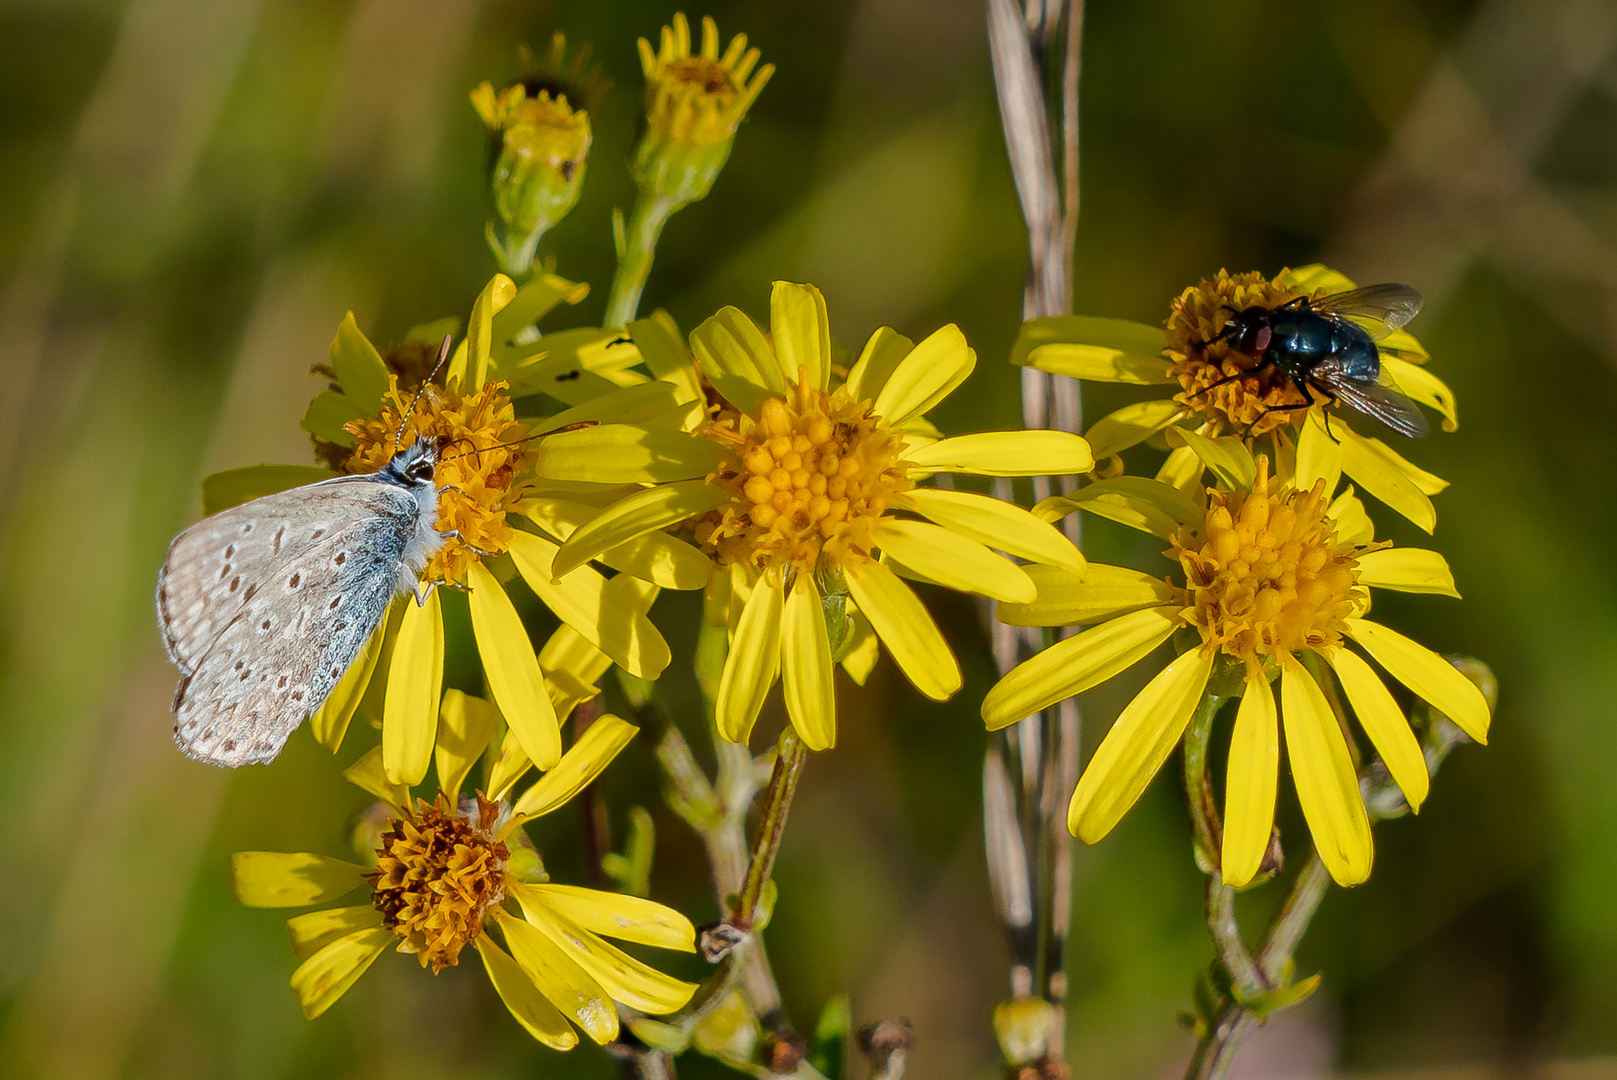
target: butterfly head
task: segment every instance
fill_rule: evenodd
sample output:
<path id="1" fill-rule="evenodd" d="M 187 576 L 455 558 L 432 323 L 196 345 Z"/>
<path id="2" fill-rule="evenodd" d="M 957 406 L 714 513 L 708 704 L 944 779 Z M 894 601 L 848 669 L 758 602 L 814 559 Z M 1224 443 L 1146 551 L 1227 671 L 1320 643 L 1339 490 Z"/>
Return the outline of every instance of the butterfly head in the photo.
<path id="1" fill-rule="evenodd" d="M 409 488 L 429 487 L 433 485 L 439 454 L 436 444 L 433 440 L 418 438 L 397 452 L 381 471 L 384 478 Z"/>

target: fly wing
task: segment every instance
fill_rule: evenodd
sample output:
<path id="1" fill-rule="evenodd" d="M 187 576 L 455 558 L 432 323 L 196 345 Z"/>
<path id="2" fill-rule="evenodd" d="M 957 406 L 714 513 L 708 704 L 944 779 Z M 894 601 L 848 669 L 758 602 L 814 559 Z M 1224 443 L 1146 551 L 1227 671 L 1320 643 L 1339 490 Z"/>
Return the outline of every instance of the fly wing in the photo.
<path id="1" fill-rule="evenodd" d="M 1382 376 L 1384 381 L 1376 383 L 1360 382 L 1349 377 L 1333 364 L 1328 362 L 1316 366 L 1309 374 L 1311 379 L 1358 411 L 1383 423 L 1396 432 L 1411 438 L 1421 438 L 1429 433 L 1429 423 L 1419 407 Z"/>
<path id="2" fill-rule="evenodd" d="M 1372 338 L 1379 339 L 1403 327 L 1419 312 L 1423 300 L 1416 290 L 1405 285 L 1389 283 L 1375 285 L 1331 295 L 1309 302 L 1310 310 L 1325 314 L 1332 314 L 1352 319 L 1370 331 Z"/>
<path id="3" fill-rule="evenodd" d="M 182 674 L 174 702 L 176 743 L 191 757 L 231 767 L 274 759 L 290 733 L 322 704 L 381 619 L 394 592 L 402 553 L 416 528 L 417 504 L 408 493 L 387 484 L 361 479 L 347 484 L 317 485 L 243 505 L 230 522 L 239 536 L 243 525 L 252 525 L 243 541 L 268 533 L 272 556 L 258 559 L 253 577 L 241 574 L 241 584 L 215 609 L 206 603 L 191 619 L 192 637 L 177 637 L 164 627 Z M 164 583 L 184 578 L 190 567 L 183 562 L 167 570 Z M 290 507 L 257 505 L 300 492 Z"/>

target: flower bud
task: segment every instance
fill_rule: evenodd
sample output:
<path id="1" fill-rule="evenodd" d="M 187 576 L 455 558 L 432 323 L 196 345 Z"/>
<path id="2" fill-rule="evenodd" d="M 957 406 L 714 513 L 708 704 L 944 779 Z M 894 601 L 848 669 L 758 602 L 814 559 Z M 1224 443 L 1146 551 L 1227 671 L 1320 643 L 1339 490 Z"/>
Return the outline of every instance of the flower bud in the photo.
<path id="1" fill-rule="evenodd" d="M 736 35 L 721 57 L 717 27 L 712 19 L 704 17 L 701 52 L 692 55 L 689 24 L 681 12 L 662 32 L 660 47 L 655 53 L 645 38 L 638 45 L 647 85 L 645 100 L 647 127 L 630 166 L 644 196 L 681 206 L 705 197 L 728 157 L 738 126 L 773 73 L 773 64 L 754 69 L 761 53 L 756 48 L 747 49 L 745 35 Z"/>

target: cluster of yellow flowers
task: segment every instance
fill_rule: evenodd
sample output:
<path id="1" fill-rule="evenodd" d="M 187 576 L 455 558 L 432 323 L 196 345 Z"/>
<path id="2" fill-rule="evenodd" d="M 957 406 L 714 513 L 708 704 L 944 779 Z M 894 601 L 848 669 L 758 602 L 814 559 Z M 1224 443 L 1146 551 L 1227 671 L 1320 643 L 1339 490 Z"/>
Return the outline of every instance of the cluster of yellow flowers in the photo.
<path id="1" fill-rule="evenodd" d="M 214 509 L 327 474 L 373 472 L 414 437 L 463 450 L 439 463 L 439 529 L 454 534 L 425 570 L 426 582 L 464 591 L 486 688 L 482 697 L 444 688 L 445 625 L 440 591 L 398 602 L 311 722 L 317 738 L 336 751 L 358 711 L 380 722 L 381 742 L 345 774 L 381 802 L 362 865 L 311 854 L 239 853 L 232 862 L 236 894 L 248 905 L 314 905 L 366 887 L 370 902 L 300 915 L 289 923 L 300 964 L 291 985 L 311 1018 L 333 1003 L 390 944 L 438 972 L 473 944 L 501 998 L 533 1037 L 560 1049 L 619 1037 L 619 1008 L 663 1016 L 685 1007 L 697 987 L 654 970 L 603 939 L 692 951 L 696 935 L 685 916 L 644 898 L 553 883 L 523 826 L 574 798 L 636 735 L 633 724 L 601 714 L 565 749 L 561 726 L 614 665 L 639 681 L 659 679 L 671 650 L 648 613 L 662 589 L 705 591 L 705 620 L 726 646 L 711 700 L 718 734 L 744 745 L 777 680 L 791 729 L 813 751 L 836 744 L 836 666 L 861 685 L 883 650 L 922 695 L 941 702 L 962 688 L 961 666 L 911 580 L 995 600 L 999 619 L 1018 626 L 1085 627 L 1008 672 L 981 705 L 989 729 L 1001 728 L 1106 681 L 1173 641 L 1173 656 L 1121 713 L 1083 771 L 1069 809 L 1072 833 L 1091 844 L 1107 834 L 1158 772 L 1208 695 L 1241 697 L 1230 745 L 1220 870 L 1229 885 L 1251 882 L 1271 840 L 1282 742 L 1319 854 L 1339 883 L 1356 884 L 1370 873 L 1372 838 L 1337 686 L 1413 809 L 1427 795 L 1427 766 L 1403 710 L 1364 655 L 1481 742 L 1490 718 L 1484 695 L 1446 660 L 1369 617 L 1372 588 L 1458 595 L 1441 555 L 1380 541 L 1353 484 L 1429 532 L 1439 481 L 1321 404 L 1301 409 L 1296 386 L 1235 352 L 1219 333 L 1231 310 L 1351 288 L 1344 278 L 1317 266 L 1267 279 L 1223 274 L 1184 292 L 1164 329 L 1100 319 L 1042 319 L 1026 325 L 1012 360 L 1078 378 L 1179 387 L 1173 396 L 1123 408 L 1079 434 L 1041 430 L 942 434 L 926 416 L 973 373 L 977 357 L 953 324 L 916 342 L 882 327 L 855 354 L 835 347 L 825 299 L 812 285 L 775 282 L 767 328 L 725 307 L 684 337 L 664 313 L 618 325 L 540 333 L 538 321 L 585 290 L 541 269 L 521 286 L 501 273 L 483 289 L 443 373 L 424 372 L 418 354 L 445 326 L 428 323 L 384 355 L 347 319 L 332 344 L 331 384 L 303 418 L 331 472 L 261 468 L 210 480 Z M 740 38 L 721 56 L 711 22 L 696 54 L 681 18 L 654 51 L 642 41 L 654 148 L 635 170 L 656 191 L 707 185 L 768 72 Z M 555 166 L 572 186 L 590 140 L 583 103 L 523 84 L 473 95 L 510 174 Z M 1173 574 L 1091 564 L 1053 523 L 1082 509 L 1157 536 Z M 1088 481 L 1029 510 L 938 477 L 1087 477 Z M 1453 395 L 1422 367 L 1419 343 L 1400 334 L 1383 362 L 1406 391 L 1454 423 Z M 497 253 L 520 249 L 543 216 L 502 203 Z M 536 648 L 512 595 L 524 589 L 560 626 Z M 1120 454 L 1144 443 L 1168 450 L 1154 478 L 1124 475 Z"/>

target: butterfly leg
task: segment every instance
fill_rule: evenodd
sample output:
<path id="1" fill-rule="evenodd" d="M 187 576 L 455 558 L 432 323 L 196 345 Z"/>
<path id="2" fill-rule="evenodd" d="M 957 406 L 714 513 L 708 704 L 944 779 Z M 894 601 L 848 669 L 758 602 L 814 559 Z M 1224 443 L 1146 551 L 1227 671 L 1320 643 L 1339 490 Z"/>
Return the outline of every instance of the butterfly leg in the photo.
<path id="1" fill-rule="evenodd" d="M 441 583 L 434 581 L 428 581 L 420 584 L 417 589 L 412 591 L 412 595 L 418 606 L 422 607 Z"/>
<path id="2" fill-rule="evenodd" d="M 438 535 L 444 538 L 456 540 L 465 548 L 481 557 L 488 558 L 495 557 L 500 553 L 479 548 L 466 541 L 458 530 L 441 530 Z"/>

